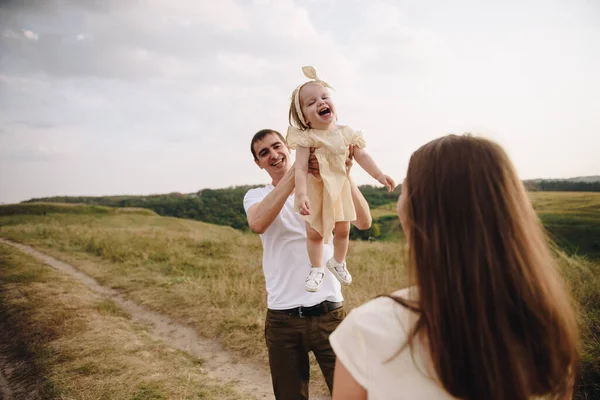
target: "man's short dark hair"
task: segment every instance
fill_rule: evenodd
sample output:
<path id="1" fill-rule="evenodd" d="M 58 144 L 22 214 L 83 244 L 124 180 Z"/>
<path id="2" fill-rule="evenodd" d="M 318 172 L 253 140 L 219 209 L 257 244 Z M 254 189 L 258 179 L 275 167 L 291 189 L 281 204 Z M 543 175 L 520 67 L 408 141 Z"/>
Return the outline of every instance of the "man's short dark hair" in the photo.
<path id="1" fill-rule="evenodd" d="M 255 160 L 257 160 L 257 156 L 255 151 L 254 148 L 254 144 L 259 141 L 263 140 L 266 136 L 272 134 L 276 134 L 282 140 L 285 145 L 286 141 L 282 134 L 275 130 L 269 129 L 264 129 L 259 131 L 253 136 L 251 143 L 251 147 L 250 145 L 251 152 Z"/>

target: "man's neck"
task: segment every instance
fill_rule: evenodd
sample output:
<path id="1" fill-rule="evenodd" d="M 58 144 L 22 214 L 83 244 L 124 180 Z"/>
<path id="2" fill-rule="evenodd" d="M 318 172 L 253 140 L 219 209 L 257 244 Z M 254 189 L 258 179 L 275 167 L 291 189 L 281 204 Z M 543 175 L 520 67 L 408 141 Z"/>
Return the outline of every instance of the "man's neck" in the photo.
<path id="1" fill-rule="evenodd" d="M 282 180 L 289 170 L 289 167 L 287 170 L 280 175 L 274 176 L 271 175 L 272 180 L 272 184 L 273 186 L 277 186 L 281 180 Z"/>

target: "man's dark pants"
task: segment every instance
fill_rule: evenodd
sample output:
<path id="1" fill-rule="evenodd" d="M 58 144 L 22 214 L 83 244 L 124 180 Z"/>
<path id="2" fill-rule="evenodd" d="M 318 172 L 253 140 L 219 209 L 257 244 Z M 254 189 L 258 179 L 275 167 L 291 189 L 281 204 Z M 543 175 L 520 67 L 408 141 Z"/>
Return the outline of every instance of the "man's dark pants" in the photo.
<path id="1" fill-rule="evenodd" d="M 301 315 L 296 311 L 268 310 L 265 325 L 265 336 L 268 350 L 274 393 L 277 400 L 308 400 L 309 368 L 309 352 L 312 351 L 320 367 L 330 391 L 332 390 L 334 369 L 336 357 L 329 343 L 329 336 L 337 327 L 346 315 L 344 308 L 340 303 L 325 303 L 334 304 L 335 309 L 321 313 L 317 312 L 308 312 L 309 315 Z"/>

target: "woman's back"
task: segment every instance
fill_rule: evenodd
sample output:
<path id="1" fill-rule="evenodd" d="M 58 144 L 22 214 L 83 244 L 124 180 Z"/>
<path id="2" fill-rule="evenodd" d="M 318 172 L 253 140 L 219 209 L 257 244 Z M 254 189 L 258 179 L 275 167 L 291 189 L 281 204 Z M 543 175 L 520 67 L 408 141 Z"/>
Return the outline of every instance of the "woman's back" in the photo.
<path id="1" fill-rule="evenodd" d="M 451 396 L 466 400 L 527 400 L 541 397 L 569 399 L 578 366 L 578 331 L 575 313 L 540 223 L 509 158 L 500 146 L 488 140 L 469 136 L 449 135 L 430 142 L 413 153 L 398 204 L 398 213 L 408 245 L 408 278 L 410 285 L 418 289 L 418 298 L 395 296 L 391 299 L 374 301 L 350 316 L 347 325 L 356 324 L 354 338 L 359 343 L 363 340 L 365 349 L 385 346 L 392 353 L 405 343 L 416 360 L 423 359 L 429 375 Z M 413 316 L 411 324 L 400 328 L 390 323 L 375 324 L 379 319 L 386 321 L 397 314 Z M 391 353 L 389 362 L 378 365 L 381 373 L 391 366 L 403 368 L 404 353 L 400 353 L 397 366 Z M 385 336 L 369 335 L 380 329 L 391 337 L 398 336 L 398 344 L 386 342 Z M 368 358 L 370 369 L 365 372 L 372 376 L 377 369 L 372 358 Z M 361 334 L 362 319 L 372 319 Z M 398 391 L 414 391 L 419 386 L 398 388 Z"/>
<path id="2" fill-rule="evenodd" d="M 352 310 L 330 337 L 330 341 L 337 356 L 352 375 L 367 391 L 369 400 L 456 400 L 445 389 L 436 377 L 427 348 L 418 340 L 414 341 L 412 348 L 405 346 L 408 337 L 418 318 L 418 314 L 401 305 L 391 297 L 382 296 L 372 300 Z M 417 296 L 416 287 L 395 291 L 391 296 L 414 301 Z M 531 400 L 543 398 L 532 396 Z"/>

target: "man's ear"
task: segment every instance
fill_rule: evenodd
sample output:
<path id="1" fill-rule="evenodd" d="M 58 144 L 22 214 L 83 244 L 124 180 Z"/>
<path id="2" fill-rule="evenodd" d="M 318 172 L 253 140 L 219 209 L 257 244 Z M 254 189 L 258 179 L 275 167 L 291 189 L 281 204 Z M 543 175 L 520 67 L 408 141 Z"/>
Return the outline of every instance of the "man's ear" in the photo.
<path id="1" fill-rule="evenodd" d="M 256 159 L 254 159 L 254 161 L 256 164 L 260 169 L 264 169 L 260 164 L 258 160 Z"/>

